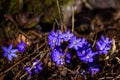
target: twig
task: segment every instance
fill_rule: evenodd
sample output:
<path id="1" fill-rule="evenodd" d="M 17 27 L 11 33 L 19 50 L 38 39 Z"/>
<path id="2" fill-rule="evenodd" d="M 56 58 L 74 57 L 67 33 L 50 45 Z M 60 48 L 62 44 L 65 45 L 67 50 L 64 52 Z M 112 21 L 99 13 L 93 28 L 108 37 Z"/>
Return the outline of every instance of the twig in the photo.
<path id="1" fill-rule="evenodd" d="M 35 58 L 36 60 L 36 56 L 37 58 L 41 53 L 40 51 L 39 54 L 37 54 L 32 60 L 32 62 Z M 21 71 L 19 71 L 17 75 L 16 74 L 15 79 L 17 78 Z M 22 71 L 24 69 L 23 67 Z"/>
<path id="2" fill-rule="evenodd" d="M 116 57 L 117 60 L 120 65 L 120 58 L 118 57 Z"/>
<path id="3" fill-rule="evenodd" d="M 31 38 L 26 34 L 20 30 L 17 31 L 22 34 L 29 39 Z"/>
<path id="4" fill-rule="evenodd" d="M 106 79 L 113 80 L 113 77 L 101 77 L 103 78 L 99 78 L 99 80 L 105 80 Z"/>
<path id="5" fill-rule="evenodd" d="M 120 79 L 120 74 L 114 79 L 116 80 Z"/>
<path id="6" fill-rule="evenodd" d="M 53 74 L 49 79 L 48 77 L 48 80 L 52 80 L 52 78 L 57 76 L 57 74 Z"/>
<path id="7" fill-rule="evenodd" d="M 83 0 L 83 2 L 87 8 L 88 8 L 92 10 L 93 10 L 93 7 L 87 2 L 90 0 Z"/>
<path id="8" fill-rule="evenodd" d="M 62 16 L 59 3 L 59 0 L 56 1 L 56 2 L 58 10 L 60 21 L 61 27 L 61 31 L 63 31 L 62 20 L 61 14 Z"/>
<path id="9" fill-rule="evenodd" d="M 72 32 L 74 32 L 74 5 L 72 5 Z M 72 4 L 74 4 L 73 2 Z"/>
<path id="10" fill-rule="evenodd" d="M 115 53 L 116 51 L 116 44 L 114 43 L 116 43 L 115 39 L 112 39 L 112 49 L 111 54 Z"/>
<path id="11" fill-rule="evenodd" d="M 5 14 L 5 18 L 7 18 L 6 22 L 8 20 L 10 20 L 18 29 L 18 25 L 15 20 L 14 20 L 12 15 L 10 14 L 6 15 Z"/>
<path id="12" fill-rule="evenodd" d="M 56 19 L 55 20 L 55 21 L 58 27 L 60 27 L 60 25 Z M 54 29 L 53 28 L 53 30 L 54 30 Z"/>
<path id="13" fill-rule="evenodd" d="M 20 70 L 15 77 L 16 80 L 17 78 L 21 72 L 21 70 Z"/>
<path id="14" fill-rule="evenodd" d="M 96 42 L 97 35 L 96 34 L 95 39 L 93 43 L 92 48 L 95 46 Z"/>
<path id="15" fill-rule="evenodd" d="M 19 10 L 22 11 L 23 7 L 23 0 L 19 0 Z"/>

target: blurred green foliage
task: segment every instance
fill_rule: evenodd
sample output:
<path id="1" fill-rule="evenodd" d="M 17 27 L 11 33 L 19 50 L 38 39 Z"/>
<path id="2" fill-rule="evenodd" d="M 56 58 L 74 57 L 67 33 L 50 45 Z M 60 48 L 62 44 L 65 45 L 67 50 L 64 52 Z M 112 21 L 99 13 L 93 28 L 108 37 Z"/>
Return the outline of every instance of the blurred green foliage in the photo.
<path id="1" fill-rule="evenodd" d="M 3 29 L 5 32 L 5 34 L 2 34 L 9 38 L 12 37 L 12 36 L 15 32 L 16 31 L 16 27 L 12 22 L 7 20 L 7 22 L 5 17 L 3 17 L 7 14 L 10 14 L 15 15 L 22 12 L 26 12 L 32 14 L 33 17 L 40 15 L 42 12 L 44 15 L 44 16 L 41 21 L 43 23 L 52 23 L 56 20 L 54 19 L 59 19 L 59 15 L 57 6 L 56 2 L 57 4 L 57 0 L 0 0 L 0 25 L 2 28 L 0 28 L 1 29 Z M 72 0 L 59 0 L 59 4 L 60 6 L 64 5 L 70 1 Z M 31 23 L 33 24 L 28 26 L 28 27 L 32 27 L 36 24 L 35 23 Z"/>
<path id="2" fill-rule="evenodd" d="M 21 12 L 20 10 L 21 6 L 23 7 L 23 11 L 30 13 L 31 13 L 35 16 L 36 16 L 43 12 L 45 16 L 45 20 L 44 18 L 43 23 L 44 21 L 46 22 L 50 22 L 56 18 L 58 17 L 58 12 L 56 2 L 58 0 L 0 0 L 0 12 L 1 16 L 0 19 L 3 20 L 4 18 L 4 14 L 12 14 Z M 62 5 L 66 4 L 68 1 L 71 1 L 69 0 L 59 0 L 59 4 Z M 22 2 L 24 3 L 19 3 Z"/>

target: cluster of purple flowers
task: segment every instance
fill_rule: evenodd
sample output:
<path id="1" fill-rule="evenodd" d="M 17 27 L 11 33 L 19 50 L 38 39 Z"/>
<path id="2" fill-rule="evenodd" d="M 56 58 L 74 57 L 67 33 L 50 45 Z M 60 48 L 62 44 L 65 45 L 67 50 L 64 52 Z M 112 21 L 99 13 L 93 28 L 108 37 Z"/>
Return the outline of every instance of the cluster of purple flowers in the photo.
<path id="1" fill-rule="evenodd" d="M 91 48 L 91 44 L 89 43 L 84 39 L 82 39 L 83 44 L 82 47 L 77 50 L 77 55 L 79 58 L 81 60 L 87 63 L 89 62 L 93 62 L 94 60 L 93 61 L 93 56 L 97 54 L 97 52 L 93 52 Z"/>
<path id="2" fill-rule="evenodd" d="M 97 54 L 97 52 L 94 52 L 90 49 L 92 48 L 87 48 L 89 49 L 79 51 L 77 54 L 78 55 L 80 60 L 82 60 L 87 63 L 88 62 L 93 62 L 94 60 L 93 61 L 93 56 Z"/>
<path id="3" fill-rule="evenodd" d="M 59 66 L 63 65 L 65 63 L 70 63 L 71 55 L 69 52 L 65 52 L 64 49 L 66 48 L 61 48 L 62 46 L 60 45 L 64 42 L 69 42 L 72 38 L 73 37 L 75 36 L 71 33 L 69 32 L 71 31 L 68 31 L 64 32 L 64 33 L 59 30 L 55 31 L 57 32 L 51 31 L 50 34 L 48 36 L 49 41 L 48 45 L 49 43 L 51 50 L 51 56 L 53 61 Z"/>
<path id="4" fill-rule="evenodd" d="M 48 43 L 50 47 L 51 51 L 50 56 L 51 54 L 52 61 L 55 62 L 57 66 L 61 66 L 65 64 L 65 63 L 70 64 L 70 62 L 72 58 L 71 54 L 73 50 L 76 51 L 77 56 L 80 60 L 81 61 L 82 61 L 87 64 L 91 64 L 94 63 L 94 56 L 101 54 L 107 54 L 108 52 L 111 48 L 112 39 L 111 41 L 108 37 L 106 38 L 102 35 L 100 39 L 96 43 L 96 50 L 98 51 L 93 51 L 90 43 L 84 38 L 78 38 L 72 33 L 70 33 L 70 31 L 63 32 L 59 30 L 55 31 L 57 32 L 51 31 L 50 34 L 48 36 L 49 41 Z M 12 49 L 13 45 L 11 43 L 10 46 L 8 48 L 4 46 L 2 46 L 2 48 L 4 52 L 3 56 L 8 58 L 9 61 L 11 61 L 13 57 L 17 58 L 17 54 L 16 54 L 18 51 L 22 53 L 24 52 L 27 46 L 26 43 L 22 42 L 18 44 L 17 43 L 17 47 L 16 49 Z M 42 70 L 41 64 L 42 66 L 42 62 L 38 62 L 38 59 L 37 59 L 33 62 L 32 66 L 29 66 L 24 69 L 30 74 L 30 75 L 34 73 L 37 73 Z M 89 66 L 88 69 L 89 71 L 92 75 L 99 71 L 100 71 L 98 67 L 94 66 Z"/>
<path id="5" fill-rule="evenodd" d="M 60 46 L 60 45 L 62 41 L 64 36 L 63 35 L 61 31 L 59 30 L 57 30 L 56 33 L 53 31 L 51 31 L 49 37 L 48 35 L 49 40 L 50 40 L 48 44 L 49 44 L 51 48 L 54 47 L 56 46 L 54 45 L 59 46 Z"/>
<path id="6" fill-rule="evenodd" d="M 40 71 L 44 68 L 41 67 L 42 63 L 43 62 L 38 62 L 38 59 L 37 59 L 33 62 L 32 66 L 29 66 L 25 67 L 25 69 L 29 75 L 31 75 L 35 73 L 36 74 L 40 72 L 38 71 Z M 32 69 L 32 67 L 33 67 L 33 68 Z"/>
<path id="7" fill-rule="evenodd" d="M 16 54 L 19 50 L 22 54 L 24 52 L 27 45 L 23 42 L 22 42 L 18 44 L 16 49 L 12 49 L 13 47 L 13 45 L 11 43 L 8 48 L 4 46 L 2 46 L 2 48 L 4 52 L 3 56 L 6 57 L 7 57 L 8 60 L 11 61 L 13 57 L 17 58 L 17 54 Z"/>
<path id="8" fill-rule="evenodd" d="M 58 65 L 64 65 L 66 63 L 70 63 L 70 61 L 71 57 L 72 59 L 71 54 L 72 53 L 64 51 L 67 47 L 68 49 L 68 50 L 72 48 L 72 49 L 76 50 L 77 55 L 81 61 L 85 62 L 86 63 L 94 63 L 94 56 L 98 54 L 103 54 L 101 53 L 107 54 L 110 49 L 111 49 L 111 45 L 112 41 L 110 40 L 108 39 L 110 38 L 106 38 L 102 35 L 100 40 L 96 42 L 96 47 L 97 51 L 93 51 L 90 43 L 85 40 L 87 39 L 83 38 L 78 38 L 72 33 L 69 32 L 71 31 L 62 32 L 59 30 L 55 31 L 57 32 L 51 31 L 50 34 L 48 36 L 49 41 L 48 45 L 49 43 L 51 50 L 51 57 L 54 62 Z M 94 73 L 99 71 L 99 68 L 97 67 L 89 67 L 89 69 L 87 69 L 91 72 L 92 76 Z M 61 44 L 65 42 L 68 43 L 66 47 L 66 48 L 62 49 L 59 47 L 66 46 Z"/>

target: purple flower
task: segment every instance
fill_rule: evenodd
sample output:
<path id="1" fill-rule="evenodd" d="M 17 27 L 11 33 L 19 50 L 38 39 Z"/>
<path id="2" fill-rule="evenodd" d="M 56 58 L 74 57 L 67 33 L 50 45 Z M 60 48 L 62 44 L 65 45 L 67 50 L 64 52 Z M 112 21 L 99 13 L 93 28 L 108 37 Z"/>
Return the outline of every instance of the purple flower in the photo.
<path id="1" fill-rule="evenodd" d="M 71 31 L 66 31 L 64 34 L 63 32 L 64 38 L 63 37 L 64 41 L 68 41 L 75 35 L 72 33 L 69 32 Z"/>
<path id="2" fill-rule="evenodd" d="M 13 57 L 17 58 L 17 55 L 15 53 L 19 50 L 17 49 L 12 49 L 13 45 L 11 43 L 10 46 L 8 48 L 3 46 L 2 47 L 2 48 L 4 52 L 3 56 L 8 58 L 9 61 L 11 61 Z"/>
<path id="3" fill-rule="evenodd" d="M 84 49 L 79 50 L 77 52 L 77 56 L 84 56 L 86 54 L 86 50 Z"/>
<path id="4" fill-rule="evenodd" d="M 81 61 L 82 60 L 85 62 L 93 62 L 93 56 L 98 53 L 94 52 L 92 52 L 91 48 L 88 49 L 83 51 L 82 54 L 77 53 L 79 54 L 77 55 L 81 57 L 79 57 Z"/>
<path id="5" fill-rule="evenodd" d="M 40 62 L 38 63 L 38 59 L 36 59 L 33 64 L 34 67 L 33 69 L 35 73 L 37 73 L 42 70 L 41 64 L 42 65 L 42 62 Z M 37 64 L 38 63 L 38 64 Z"/>
<path id="6" fill-rule="evenodd" d="M 54 47 L 56 44 L 56 46 L 60 46 L 62 44 L 60 43 L 64 41 L 63 40 L 64 36 L 60 30 L 57 30 L 56 33 L 53 31 L 52 30 L 48 36 L 49 41 L 48 45 L 49 43 L 50 47 Z"/>
<path id="7" fill-rule="evenodd" d="M 92 75 L 93 75 L 98 72 L 99 72 L 99 68 L 95 67 L 97 68 L 90 67 L 89 70 Z"/>
<path id="8" fill-rule="evenodd" d="M 76 39 L 76 35 L 75 37 L 74 35 L 70 41 L 70 45 L 69 43 L 68 48 L 75 48 L 73 49 L 77 50 L 81 47 L 83 47 L 84 42 L 85 44 L 85 39 L 84 38 L 78 39 Z"/>
<path id="9" fill-rule="evenodd" d="M 109 37 L 105 38 L 102 34 L 101 37 L 101 39 L 104 43 L 109 44 L 113 43 L 111 42 L 113 41 L 108 38 Z"/>
<path id="10" fill-rule="evenodd" d="M 106 38 L 102 35 L 100 40 L 96 42 L 96 47 L 99 53 L 102 54 L 102 53 L 107 54 L 108 52 L 109 49 L 110 51 L 111 47 L 112 40 L 109 40 L 109 38 Z"/>
<path id="11" fill-rule="evenodd" d="M 66 63 L 70 63 L 71 56 L 69 52 L 67 52 L 66 55 L 65 59 Z"/>
<path id="12" fill-rule="evenodd" d="M 42 62 L 39 62 L 38 64 L 38 59 L 36 59 L 33 63 L 31 67 L 29 66 L 24 69 L 28 72 L 29 76 L 30 75 L 34 73 L 36 74 L 40 72 L 39 71 L 43 70 L 42 69 L 41 64 L 42 66 Z M 33 69 L 32 67 L 33 65 Z"/>
<path id="13" fill-rule="evenodd" d="M 79 74 L 84 75 L 86 71 L 84 70 Z"/>
<path id="14" fill-rule="evenodd" d="M 82 48 L 79 48 L 77 51 L 77 56 L 82 56 L 86 55 L 86 50 L 90 48 L 91 48 L 91 44 L 89 44 L 85 39 L 85 41 Z"/>
<path id="15" fill-rule="evenodd" d="M 30 76 L 32 74 L 31 67 L 30 66 L 26 67 L 25 68 L 25 69 Z"/>
<path id="16" fill-rule="evenodd" d="M 63 58 L 64 54 L 59 52 L 58 50 L 54 49 L 53 53 L 52 51 L 52 56 L 51 56 L 53 61 L 56 62 L 57 65 L 60 66 L 64 64 L 64 59 Z"/>
<path id="17" fill-rule="evenodd" d="M 22 53 L 24 52 L 27 46 L 26 43 L 22 42 L 17 45 L 18 50 Z"/>
<path id="18" fill-rule="evenodd" d="M 51 48 L 55 47 L 56 41 L 57 39 L 54 35 L 53 37 L 50 33 L 50 35 L 48 35 L 49 42 L 47 43 L 49 44 Z"/>

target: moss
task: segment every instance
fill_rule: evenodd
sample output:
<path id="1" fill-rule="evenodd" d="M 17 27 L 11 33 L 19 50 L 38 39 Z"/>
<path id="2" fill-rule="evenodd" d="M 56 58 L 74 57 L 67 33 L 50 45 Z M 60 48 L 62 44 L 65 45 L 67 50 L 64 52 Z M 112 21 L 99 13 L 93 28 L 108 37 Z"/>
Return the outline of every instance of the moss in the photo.
<path id="1" fill-rule="evenodd" d="M 41 21 L 44 22 L 49 22 L 54 21 L 55 18 L 58 18 L 58 12 L 56 2 L 58 0 L 31 0 L 33 1 L 29 0 L 25 0 L 24 2 L 25 6 L 24 10 L 25 8 L 25 12 L 26 11 L 30 13 L 33 13 L 34 15 L 35 16 L 41 13 L 44 13 L 45 16 L 43 20 Z M 66 4 L 69 0 L 59 0 L 60 5 Z"/>
<path id="2" fill-rule="evenodd" d="M 52 21 L 52 23 L 56 20 L 54 19 L 59 19 L 59 16 L 57 7 L 56 2 L 58 0 L 23 0 L 23 12 L 32 13 L 34 18 L 34 16 L 37 16 L 42 13 L 44 13 L 44 17 L 43 17 L 41 22 L 46 23 L 51 23 Z M 0 14 L 1 14 L 0 18 L 0 22 L 3 21 L 5 21 L 5 19 L 4 15 L 7 14 L 11 14 L 20 13 L 21 9 L 20 9 L 22 5 L 20 4 L 19 0 L 0 0 Z M 71 1 L 69 0 L 59 0 L 59 4 L 62 5 L 66 4 L 68 1 Z"/>
<path id="3" fill-rule="evenodd" d="M 4 29 L 6 38 L 8 38 L 8 39 L 13 37 L 17 32 L 15 31 L 17 31 L 17 27 L 10 23 L 7 24 L 9 25 L 3 28 Z"/>
<path id="4" fill-rule="evenodd" d="M 41 5 L 40 0 L 24 0 L 24 10 L 35 15 L 36 16 L 40 14 L 41 13 L 41 9 L 42 3 Z"/>
<path id="5" fill-rule="evenodd" d="M 8 7 L 8 13 L 15 13 L 19 12 L 20 8 L 19 10 L 19 4 L 18 0 L 10 0 Z"/>

